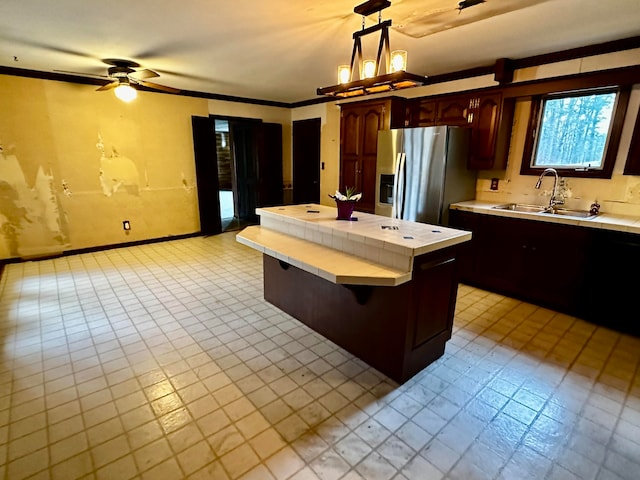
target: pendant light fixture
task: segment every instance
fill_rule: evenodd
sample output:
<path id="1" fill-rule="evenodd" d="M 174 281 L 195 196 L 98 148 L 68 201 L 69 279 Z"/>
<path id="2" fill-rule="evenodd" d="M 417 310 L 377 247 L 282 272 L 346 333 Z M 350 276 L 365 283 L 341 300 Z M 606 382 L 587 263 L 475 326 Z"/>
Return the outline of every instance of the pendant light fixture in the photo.
<path id="1" fill-rule="evenodd" d="M 389 42 L 389 27 L 393 24 L 391 20 L 382 21 L 381 11 L 392 4 L 387 0 L 370 0 L 355 7 L 353 12 L 362 15 L 362 29 L 353 33 L 354 42 L 350 65 L 339 65 L 338 70 L 338 84 L 331 86 L 317 89 L 317 94 L 335 97 L 351 97 L 423 85 L 426 81 L 426 77 L 406 72 L 407 58 L 407 51 L 399 50 L 391 52 Z M 363 60 L 362 49 L 362 37 L 380 31 L 380 37 L 376 60 Z M 378 12 L 378 24 L 365 29 L 365 17 Z M 358 71 L 358 79 L 354 79 L 354 69 L 357 65 Z M 383 52 L 384 54 L 384 70 L 382 68 Z"/>

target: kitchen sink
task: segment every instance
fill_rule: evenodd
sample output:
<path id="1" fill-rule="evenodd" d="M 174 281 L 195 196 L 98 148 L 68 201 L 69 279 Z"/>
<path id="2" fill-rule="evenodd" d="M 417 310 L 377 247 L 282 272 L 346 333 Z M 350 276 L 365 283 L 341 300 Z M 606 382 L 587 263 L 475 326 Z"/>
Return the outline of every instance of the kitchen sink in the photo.
<path id="1" fill-rule="evenodd" d="M 540 213 L 544 212 L 545 208 L 544 206 L 527 204 L 511 203 L 506 204 L 498 205 L 491 208 L 502 210 L 506 210 L 519 212 L 536 213 Z"/>
<path id="2" fill-rule="evenodd" d="M 552 211 L 548 211 L 542 212 L 551 215 L 559 215 L 586 218 L 596 217 L 588 211 L 583 210 L 561 209 L 556 209 Z"/>
<path id="3" fill-rule="evenodd" d="M 591 218 L 596 216 L 585 210 L 578 210 L 559 208 L 552 210 L 547 210 L 547 207 L 538 205 L 513 203 L 509 203 L 491 207 L 494 209 L 528 213 L 540 213 L 550 215 L 555 215 L 568 216 L 582 218 Z"/>

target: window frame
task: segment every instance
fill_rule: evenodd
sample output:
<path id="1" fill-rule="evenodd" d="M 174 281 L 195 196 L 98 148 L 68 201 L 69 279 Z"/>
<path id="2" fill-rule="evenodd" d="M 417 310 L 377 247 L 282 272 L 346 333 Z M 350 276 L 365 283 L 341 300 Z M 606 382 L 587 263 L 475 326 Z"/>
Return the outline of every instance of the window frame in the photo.
<path id="1" fill-rule="evenodd" d="M 548 98 L 560 98 L 574 96 L 580 96 L 598 93 L 617 93 L 614 105 L 609 132 L 605 147 L 602 168 L 598 169 L 564 168 L 554 167 L 562 177 L 602 178 L 610 179 L 616 162 L 620 139 L 630 95 L 630 86 L 617 86 L 601 87 L 572 90 L 535 95 L 531 97 L 531 106 L 521 166 L 520 175 L 540 175 L 546 167 L 535 167 L 531 165 L 536 148 L 543 107 L 544 100 Z"/>

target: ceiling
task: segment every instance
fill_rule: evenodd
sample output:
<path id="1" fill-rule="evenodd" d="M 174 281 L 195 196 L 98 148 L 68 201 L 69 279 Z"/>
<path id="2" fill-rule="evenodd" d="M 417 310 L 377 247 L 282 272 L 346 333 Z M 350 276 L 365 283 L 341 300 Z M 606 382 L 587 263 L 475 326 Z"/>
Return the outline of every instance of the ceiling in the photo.
<path id="1" fill-rule="evenodd" d="M 362 17 L 352 12 L 353 8 L 364 0 L 185 0 L 178 2 L 158 2 L 154 0 L 95 2 L 84 0 L 7 0 L 0 2 L 0 66 L 51 72 L 70 72 L 86 76 L 106 75 L 106 66 L 100 59 L 119 58 L 133 60 L 161 74 L 153 82 L 185 90 L 288 103 L 316 99 L 316 88 L 336 84 L 336 65 L 349 63 L 353 43 L 352 33 L 360 29 Z M 419 75 L 436 75 L 493 64 L 497 58 L 521 58 L 640 35 L 640 0 L 490 0 L 463 10 L 457 10 L 458 0 L 392 0 L 392 5 L 382 12 L 382 20 L 392 19 L 391 48 L 408 50 L 408 71 Z M 375 57 L 378 35 L 370 35 L 373 46 L 364 43 L 365 56 Z M 377 23 L 377 14 L 367 18 L 367 27 Z"/>

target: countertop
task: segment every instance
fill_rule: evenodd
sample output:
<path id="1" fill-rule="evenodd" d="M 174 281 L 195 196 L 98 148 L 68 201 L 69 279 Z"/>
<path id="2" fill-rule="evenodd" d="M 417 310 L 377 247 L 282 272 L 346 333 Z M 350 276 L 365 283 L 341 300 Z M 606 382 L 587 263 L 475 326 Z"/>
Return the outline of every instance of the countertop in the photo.
<path id="1" fill-rule="evenodd" d="M 337 208 L 314 204 L 293 205 L 261 208 L 256 209 L 256 213 L 261 217 L 261 225 L 269 226 L 269 219 L 274 219 L 286 223 L 291 227 L 287 233 L 310 240 L 314 232 L 340 238 L 345 238 L 362 244 L 374 246 L 388 251 L 408 255 L 417 256 L 470 240 L 472 235 L 468 232 L 446 227 L 395 219 L 388 217 L 360 212 L 354 212 L 352 217 L 358 219 L 354 221 L 336 220 Z M 336 243 L 332 242 L 329 246 L 335 247 Z"/>
<path id="2" fill-rule="evenodd" d="M 236 235 L 237 241 L 271 256 L 335 283 L 347 284 L 396 286 L 410 281 L 412 277 L 413 262 L 415 257 L 471 240 L 471 233 L 462 230 L 394 219 L 387 217 L 359 212 L 354 212 L 352 221 L 336 220 L 337 208 L 314 204 L 259 208 L 255 211 L 260 217 L 260 226 L 248 227 Z"/>
<path id="3" fill-rule="evenodd" d="M 492 208 L 505 202 L 485 202 L 476 200 L 456 203 L 450 205 L 451 209 L 491 215 L 564 224 L 599 229 L 603 229 L 640 234 L 640 217 L 609 214 L 603 211 L 597 216 L 585 218 L 538 213 L 520 212 Z"/>

